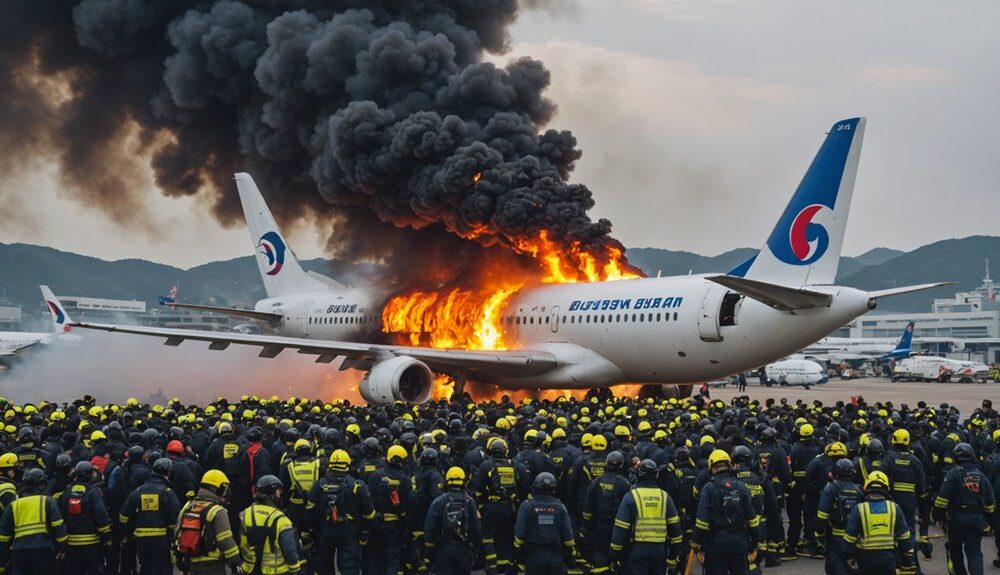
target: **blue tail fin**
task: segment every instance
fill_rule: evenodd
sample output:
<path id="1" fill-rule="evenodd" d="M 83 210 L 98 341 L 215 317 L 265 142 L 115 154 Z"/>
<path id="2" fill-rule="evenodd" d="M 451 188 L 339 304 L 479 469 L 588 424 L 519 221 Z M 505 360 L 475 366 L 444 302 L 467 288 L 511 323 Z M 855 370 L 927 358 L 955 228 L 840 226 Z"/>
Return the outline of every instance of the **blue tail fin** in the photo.
<path id="1" fill-rule="evenodd" d="M 754 256 L 730 272 L 730 274 L 784 285 L 797 286 L 833 283 L 836 276 L 859 160 L 865 125 L 865 118 L 853 118 L 837 122 L 830 130 L 802 180 L 762 249 Z"/>
<path id="2" fill-rule="evenodd" d="M 893 351 L 893 353 L 909 353 L 911 350 L 911 344 L 915 323 L 912 321 L 907 324 L 896 347 Z"/>

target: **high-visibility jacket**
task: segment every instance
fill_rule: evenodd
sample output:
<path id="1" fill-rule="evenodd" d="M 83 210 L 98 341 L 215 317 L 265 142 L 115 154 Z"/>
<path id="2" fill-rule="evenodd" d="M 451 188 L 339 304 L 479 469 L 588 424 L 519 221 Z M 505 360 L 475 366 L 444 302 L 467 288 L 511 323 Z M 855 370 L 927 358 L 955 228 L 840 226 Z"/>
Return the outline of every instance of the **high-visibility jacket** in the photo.
<path id="1" fill-rule="evenodd" d="M 902 551 L 907 551 L 910 544 L 909 531 L 903 511 L 895 502 L 885 499 L 864 501 L 856 506 L 848 518 L 844 541 L 862 551 L 892 551 L 899 545 Z"/>
<path id="2" fill-rule="evenodd" d="M 307 459 L 294 459 L 287 464 L 286 471 L 288 479 L 289 491 L 289 503 L 297 505 L 305 505 L 307 494 L 311 491 L 313 484 L 320 478 L 320 460 L 311 457 Z"/>
<path id="3" fill-rule="evenodd" d="M 36 494 L 30 494 L 17 499 L 6 508 L 0 518 L 0 546 L 14 550 L 51 549 L 66 542 L 67 538 L 64 522 L 60 514 L 55 501 L 50 497 Z"/>
<path id="4" fill-rule="evenodd" d="M 185 504 L 179 516 L 175 531 L 179 539 L 185 515 L 189 513 L 201 515 L 203 530 L 200 544 L 201 554 L 193 556 L 188 556 L 187 560 L 192 564 L 202 564 L 228 562 L 240 554 L 239 549 L 233 535 L 228 515 L 218 495 L 204 488 L 200 488 L 194 499 Z"/>
<path id="5" fill-rule="evenodd" d="M 680 519 L 673 501 L 667 493 L 651 482 L 645 481 L 627 493 L 619 506 L 612 533 L 611 549 L 620 550 L 630 541 L 638 543 L 679 544 L 682 540 L 682 532 L 680 528 Z"/>
<path id="6" fill-rule="evenodd" d="M 240 520 L 243 527 L 240 538 L 240 550 L 242 557 L 242 570 L 246 573 L 258 573 L 262 575 L 278 575 L 299 570 L 300 566 L 295 531 L 290 520 L 281 510 L 270 505 L 258 502 L 251 505 L 240 514 Z"/>

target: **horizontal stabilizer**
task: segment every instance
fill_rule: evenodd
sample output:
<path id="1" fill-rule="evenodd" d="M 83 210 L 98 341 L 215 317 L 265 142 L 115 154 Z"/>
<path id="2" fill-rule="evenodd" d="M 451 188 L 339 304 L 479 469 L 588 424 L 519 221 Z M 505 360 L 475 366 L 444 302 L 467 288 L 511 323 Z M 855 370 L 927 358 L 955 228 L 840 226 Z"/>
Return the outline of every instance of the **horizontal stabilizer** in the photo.
<path id="1" fill-rule="evenodd" d="M 780 311 L 790 311 L 828 306 L 832 298 L 831 294 L 801 288 L 791 287 L 728 275 L 708 276 L 707 279 L 752 299 L 756 300 Z"/>
<path id="2" fill-rule="evenodd" d="M 894 288 L 869 292 L 869 298 L 873 300 L 881 298 L 921 291 L 955 284 L 957 282 L 940 282 L 936 283 L 922 284 Z"/>
<path id="3" fill-rule="evenodd" d="M 232 308 L 224 307 L 177 303 L 168 303 L 160 303 L 172 308 L 179 308 L 216 313 L 240 317 L 244 317 L 267 322 L 273 325 L 280 323 L 283 319 L 284 315 L 238 308 Z"/>

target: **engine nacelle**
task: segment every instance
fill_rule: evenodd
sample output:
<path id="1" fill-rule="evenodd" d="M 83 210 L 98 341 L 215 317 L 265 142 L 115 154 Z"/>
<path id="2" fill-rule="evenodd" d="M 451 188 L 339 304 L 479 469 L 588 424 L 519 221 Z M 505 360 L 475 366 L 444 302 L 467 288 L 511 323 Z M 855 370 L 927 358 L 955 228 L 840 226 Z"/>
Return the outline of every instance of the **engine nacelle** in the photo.
<path id="1" fill-rule="evenodd" d="M 359 387 L 361 395 L 369 404 L 378 405 L 402 401 L 412 403 L 423 403 L 429 399 L 433 388 L 434 375 L 427 365 L 420 361 L 406 356 L 398 356 L 375 364 L 362 380 Z"/>

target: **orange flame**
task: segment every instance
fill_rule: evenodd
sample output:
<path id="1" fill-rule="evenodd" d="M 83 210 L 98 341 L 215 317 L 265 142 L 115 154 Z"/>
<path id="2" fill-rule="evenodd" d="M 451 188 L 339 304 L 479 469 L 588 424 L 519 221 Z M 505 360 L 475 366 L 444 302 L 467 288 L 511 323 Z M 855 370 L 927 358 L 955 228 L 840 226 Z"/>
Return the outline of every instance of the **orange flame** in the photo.
<path id="1" fill-rule="evenodd" d="M 426 345 L 437 348 L 459 348 L 492 350 L 507 349 L 509 345 L 501 321 L 508 302 L 522 288 L 530 283 L 568 283 L 616 280 L 642 277 L 629 266 L 621 249 L 609 247 L 604 254 L 592 254 L 575 241 L 567 248 L 552 241 L 546 231 L 542 231 L 536 240 L 521 240 L 514 247 L 516 252 L 529 256 L 540 264 L 538 271 L 532 278 L 519 278 L 514 274 L 499 270 L 490 277 L 503 279 L 482 281 L 483 286 L 474 288 L 457 288 L 441 291 L 415 291 L 395 296 L 384 307 L 382 317 L 382 332 L 392 335 L 397 341 L 410 345 Z"/>

